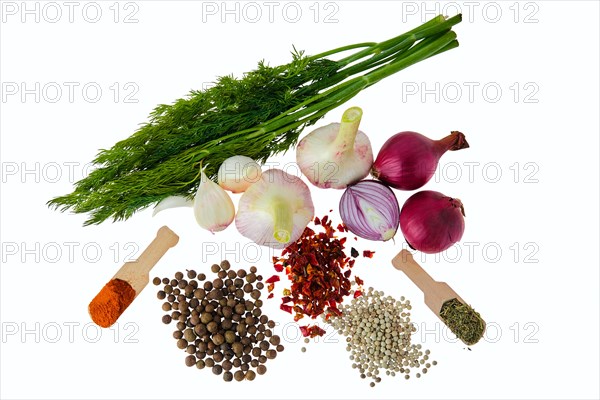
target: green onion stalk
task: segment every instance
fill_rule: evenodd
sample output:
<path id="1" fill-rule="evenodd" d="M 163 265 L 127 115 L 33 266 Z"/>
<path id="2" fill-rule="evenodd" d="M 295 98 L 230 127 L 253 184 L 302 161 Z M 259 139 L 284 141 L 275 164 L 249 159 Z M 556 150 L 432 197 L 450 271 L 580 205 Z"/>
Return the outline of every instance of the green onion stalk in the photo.
<path id="1" fill-rule="evenodd" d="M 174 195 L 193 197 L 199 184 L 200 164 L 208 178 L 215 179 L 221 162 L 232 156 L 243 155 L 263 163 L 271 156 L 284 152 L 295 145 L 303 128 L 314 124 L 328 112 L 347 102 L 364 89 L 412 65 L 459 46 L 452 28 L 461 21 L 461 14 L 450 18 L 439 16 L 406 33 L 379 43 L 360 43 L 341 47 L 309 57 L 294 49 L 290 63 L 272 68 L 261 61 L 256 69 L 243 75 L 240 79 L 228 76 L 219 77 L 214 86 L 202 91 L 191 91 L 188 96 L 168 105 L 159 105 L 151 113 L 148 121 L 128 138 L 118 142 L 111 149 L 100 150 L 93 162 L 94 169 L 85 177 L 77 182 L 72 193 L 51 199 L 47 205 L 63 212 L 69 210 L 75 213 L 90 213 L 84 225 L 98 224 L 110 218 L 114 221 L 129 219 L 135 213 Z M 352 50 L 357 51 L 336 61 L 328 57 Z"/>

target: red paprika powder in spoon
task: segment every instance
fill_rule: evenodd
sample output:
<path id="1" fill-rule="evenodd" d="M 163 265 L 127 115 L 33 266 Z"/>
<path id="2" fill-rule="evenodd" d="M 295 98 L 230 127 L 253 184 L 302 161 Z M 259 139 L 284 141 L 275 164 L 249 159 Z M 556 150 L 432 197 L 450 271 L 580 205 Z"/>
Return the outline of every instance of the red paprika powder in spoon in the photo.
<path id="1" fill-rule="evenodd" d="M 136 292 L 128 282 L 120 279 L 111 279 L 102 289 L 91 302 L 89 305 L 89 312 L 92 319 L 97 325 L 106 328 L 114 324 L 119 317 L 130 304 L 136 296 Z"/>
<path id="2" fill-rule="evenodd" d="M 88 310 L 93 322 L 102 327 L 107 328 L 114 324 L 120 316 L 146 286 L 149 282 L 149 272 L 163 255 L 178 242 L 179 237 L 167 227 L 163 226 L 159 230 L 156 237 L 144 251 L 137 260 L 125 263 L 112 278 L 100 291 L 89 304 Z"/>

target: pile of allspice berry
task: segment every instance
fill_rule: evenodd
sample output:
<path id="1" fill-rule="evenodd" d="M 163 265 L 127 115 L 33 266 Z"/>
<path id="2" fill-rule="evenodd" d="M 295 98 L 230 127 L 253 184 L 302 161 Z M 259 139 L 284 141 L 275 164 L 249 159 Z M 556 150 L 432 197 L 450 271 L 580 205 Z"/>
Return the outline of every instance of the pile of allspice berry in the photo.
<path id="1" fill-rule="evenodd" d="M 163 288 L 157 292 L 157 298 L 164 301 L 162 308 L 165 313 L 162 318 L 164 324 L 176 323 L 176 330 L 172 333 L 178 348 L 186 352 L 185 365 L 201 369 L 210 368 L 215 375 L 221 375 L 225 382 L 249 380 L 253 381 L 257 375 L 264 375 L 267 370 L 265 364 L 269 359 L 273 359 L 284 349 L 279 336 L 272 334 L 275 323 L 262 313 L 261 291 L 264 287 L 263 278 L 252 265 L 248 272 L 244 269 L 233 270 L 229 262 L 225 260 L 220 263 L 211 265 L 211 271 L 217 275 L 217 279 L 209 280 L 204 273 L 197 273 L 193 270 L 186 270 L 186 275 L 176 271 L 174 279 L 154 277 L 153 283 L 158 286 L 162 284 Z"/>

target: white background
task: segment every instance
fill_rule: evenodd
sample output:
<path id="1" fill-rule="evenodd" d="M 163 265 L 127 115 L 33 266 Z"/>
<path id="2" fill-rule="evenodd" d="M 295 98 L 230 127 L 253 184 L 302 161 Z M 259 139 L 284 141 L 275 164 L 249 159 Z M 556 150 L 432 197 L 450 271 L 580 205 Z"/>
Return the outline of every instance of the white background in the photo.
<path id="1" fill-rule="evenodd" d="M 248 3 L 139 1 L 120 4 L 97 2 L 102 13 L 94 24 L 96 5 L 76 1 L 71 18 L 65 3 L 3 2 L 0 34 L 2 191 L 1 196 L 1 398 L 157 398 L 598 398 L 598 289 L 598 108 L 598 2 L 545 2 L 449 3 L 340 1 L 336 2 Z M 355 271 L 368 284 L 397 297 L 405 295 L 414 303 L 412 318 L 421 330 L 412 339 L 430 349 L 439 364 L 421 379 L 386 378 L 373 390 L 351 368 L 342 338 L 332 334 L 303 353 L 290 315 L 278 310 L 278 299 L 266 303 L 265 311 L 277 321 L 287 349 L 268 364 L 268 373 L 252 382 L 226 384 L 209 372 L 184 367 L 184 355 L 170 335 L 174 327 L 161 324 L 162 311 L 153 286 L 147 287 L 111 330 L 98 331 L 90 322 L 86 305 L 123 262 L 141 252 L 161 225 L 168 224 L 182 239 L 154 268 L 155 275 L 169 276 L 186 267 L 202 270 L 225 257 L 247 267 L 255 263 L 266 278 L 272 274 L 269 251 L 251 245 L 232 227 L 214 236 L 198 228 L 189 209 L 169 210 L 153 218 L 149 209 L 124 222 L 82 227 L 85 216 L 62 214 L 44 206 L 49 198 L 69 192 L 97 151 L 131 134 L 156 104 L 170 102 L 210 83 L 216 76 L 250 71 L 261 58 L 275 65 L 288 61 L 292 44 L 310 54 L 356 42 L 385 40 L 415 27 L 438 12 L 454 15 L 459 7 L 466 18 L 456 29 L 461 47 L 407 69 L 366 90 L 349 103 L 365 110 L 361 127 L 371 138 L 375 154 L 390 134 L 410 129 L 438 139 L 457 129 L 465 133 L 471 148 L 443 156 L 437 175 L 426 187 L 462 199 L 466 209 L 466 230 L 461 244 L 438 257 L 416 257 L 433 277 L 450 284 L 489 322 L 486 337 L 470 351 L 446 332 L 422 301 L 422 294 L 389 263 L 404 243 L 399 233 L 395 243 L 357 243 L 358 248 L 376 250 L 373 260 L 360 259 Z M 317 216 L 336 209 L 341 192 L 312 189 Z M 294 161 L 294 150 L 273 160 L 285 164 Z M 321 124 L 339 120 L 342 108 L 331 112 Z M 411 194 L 396 192 L 401 203 Z M 100 87 L 103 93 L 96 99 L 93 87 Z M 72 99 L 67 85 L 75 85 Z M 63 88 L 58 100 L 56 86 Z"/>

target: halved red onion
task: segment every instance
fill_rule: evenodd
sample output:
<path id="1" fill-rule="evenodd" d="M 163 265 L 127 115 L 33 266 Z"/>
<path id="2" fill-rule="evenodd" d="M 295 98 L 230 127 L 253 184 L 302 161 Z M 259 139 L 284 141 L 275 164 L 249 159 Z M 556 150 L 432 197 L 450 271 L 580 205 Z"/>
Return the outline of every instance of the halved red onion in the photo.
<path id="1" fill-rule="evenodd" d="M 347 228 L 356 235 L 369 240 L 386 241 L 393 238 L 398 228 L 400 212 L 399 205 L 395 195 L 389 187 L 378 181 L 372 180 L 364 180 L 346 188 L 344 193 L 341 198 L 339 208 L 341 218 Z"/>
<path id="2" fill-rule="evenodd" d="M 461 239 L 465 228 L 463 203 L 458 199 L 449 197 L 439 192 L 433 191 L 420 191 L 408 198 L 404 204 L 400 213 L 400 224 L 401 230 L 409 246 L 424 253 L 439 253 L 449 248 Z"/>

